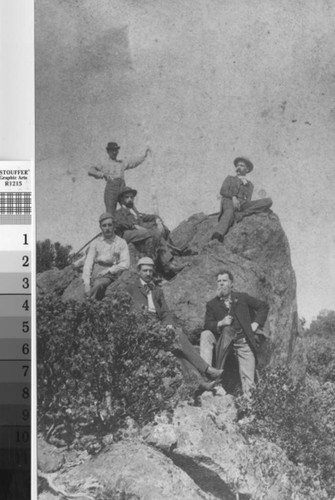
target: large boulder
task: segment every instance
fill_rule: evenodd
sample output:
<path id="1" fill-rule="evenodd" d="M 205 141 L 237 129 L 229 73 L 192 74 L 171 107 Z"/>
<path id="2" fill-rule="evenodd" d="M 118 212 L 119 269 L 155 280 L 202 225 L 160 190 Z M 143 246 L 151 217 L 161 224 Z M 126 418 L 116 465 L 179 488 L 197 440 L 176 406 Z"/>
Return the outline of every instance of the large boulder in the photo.
<path id="1" fill-rule="evenodd" d="M 206 302 L 214 297 L 216 288 L 215 273 L 221 268 L 229 269 L 234 275 L 234 290 L 246 292 L 269 303 L 270 311 L 266 327 L 274 347 L 273 362 L 285 362 L 290 360 L 298 330 L 295 274 L 292 267 L 288 241 L 277 216 L 271 212 L 247 217 L 230 229 L 222 244 L 215 240 L 210 240 L 217 217 L 198 214 L 183 222 L 172 232 L 171 237 L 176 246 L 186 246 L 199 254 L 182 259 L 189 264 L 171 281 L 164 283 L 164 292 L 169 305 L 183 322 L 186 331 L 190 334 L 199 334 L 203 327 Z"/>
<path id="2" fill-rule="evenodd" d="M 231 270 L 234 276 L 234 288 L 238 291 L 243 291 L 267 301 L 271 307 L 266 327 L 273 345 L 273 362 L 280 363 L 290 361 L 298 332 L 298 324 L 295 275 L 292 267 L 288 241 L 277 216 L 271 212 L 247 217 L 230 229 L 222 244 L 215 240 L 210 240 L 217 217 L 197 214 L 182 222 L 170 235 L 175 246 L 189 248 L 193 255 L 176 259 L 187 265 L 173 280 L 164 282 L 163 287 L 169 306 L 177 315 L 191 339 L 196 342 L 203 327 L 205 312 L 205 303 L 215 295 L 215 272 L 222 267 Z M 61 271 L 57 270 L 47 271 L 37 276 L 37 287 L 40 294 L 56 293 L 66 299 L 84 300 L 84 289 L 80 270 L 70 266 Z M 107 296 L 133 279 L 135 270 L 133 265 L 131 270 L 123 274 L 119 280 L 108 287 Z"/>
<path id="3" fill-rule="evenodd" d="M 282 450 L 277 446 L 254 436 L 246 438 L 242 432 L 249 423 L 238 419 L 233 397 L 228 395 L 220 388 L 216 392 L 203 394 L 197 405 L 183 404 L 177 407 L 173 414 L 156 416 L 155 422 L 133 432 L 125 433 L 127 439 L 107 445 L 98 455 L 63 451 L 66 461 L 56 472 L 50 473 L 50 464 L 43 455 L 38 461 L 41 494 L 52 493 L 57 499 L 77 497 L 89 500 L 98 499 L 167 500 L 236 500 L 263 500 L 313 500 L 327 497 L 317 484 L 308 484 L 305 470 L 292 464 Z M 46 448 L 39 438 L 38 445 L 38 455 Z M 50 445 L 48 451 L 54 456 L 60 453 L 50 451 Z M 53 497 L 45 496 L 46 500 Z"/>
<path id="4" fill-rule="evenodd" d="M 155 424 L 150 424 L 141 431 L 145 442 L 158 449 L 171 458 L 174 464 L 186 472 L 206 494 L 219 499 L 239 499 L 268 500 L 303 500 L 320 498 L 327 498 L 318 485 L 310 489 L 306 485 L 303 469 L 293 465 L 282 450 L 274 444 L 255 437 L 245 438 L 242 431 L 248 423 L 246 418 L 239 421 L 233 397 L 224 393 L 223 388 L 218 388 L 215 394 L 208 392 L 203 394 L 197 406 L 186 404 L 178 406 L 171 418 L 157 417 Z"/>
<path id="5" fill-rule="evenodd" d="M 125 441 L 116 443 L 102 453 L 85 461 L 81 465 L 65 468 L 56 475 L 47 474 L 39 472 L 39 476 L 45 480 L 44 489 L 63 495 L 59 499 L 64 497 L 71 498 L 73 494 L 76 498 L 90 499 L 101 498 L 139 500 L 213 500 L 213 496 L 205 494 L 192 478 L 180 468 L 174 465 L 172 460 L 153 448 L 137 440 L 133 442 Z M 232 497 L 220 497 L 228 500 Z"/>

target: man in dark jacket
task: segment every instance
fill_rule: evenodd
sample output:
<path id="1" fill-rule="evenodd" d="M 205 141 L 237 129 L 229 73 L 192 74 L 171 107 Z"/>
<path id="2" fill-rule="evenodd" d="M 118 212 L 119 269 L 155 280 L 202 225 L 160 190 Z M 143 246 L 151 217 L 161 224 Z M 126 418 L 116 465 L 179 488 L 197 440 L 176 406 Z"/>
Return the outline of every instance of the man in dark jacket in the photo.
<path id="1" fill-rule="evenodd" d="M 240 378 L 242 385 L 243 394 L 248 398 L 254 385 L 256 362 L 256 353 L 260 334 L 264 334 L 258 328 L 263 326 L 267 318 L 269 307 L 266 303 L 245 293 L 232 292 L 233 282 L 233 277 L 229 270 L 222 269 L 217 274 L 217 293 L 215 298 L 206 304 L 205 329 L 201 334 L 200 347 L 200 354 L 207 363 L 212 364 L 214 346 L 216 351 L 215 362 L 216 368 L 223 369 L 228 353 L 232 348 L 238 361 Z"/>
<path id="2" fill-rule="evenodd" d="M 201 389 L 208 390 L 212 389 L 222 375 L 223 371 L 214 368 L 208 363 L 202 359 L 181 328 L 176 325 L 175 317 L 168 307 L 161 287 L 155 285 L 152 280 L 154 271 L 154 263 L 152 259 L 148 257 L 143 257 L 138 262 L 138 276 L 135 281 L 127 286 L 127 291 L 132 297 L 136 309 L 154 314 L 168 330 L 174 331 L 179 345 L 179 348 L 177 356 L 181 363 L 184 374 L 196 374 L 199 380 L 199 385 Z M 206 380 L 211 378 L 212 381 Z"/>
<path id="3" fill-rule="evenodd" d="M 118 234 L 122 237 L 129 243 L 133 243 L 135 246 L 140 243 L 146 242 L 146 253 L 150 255 L 154 258 L 157 253 L 157 259 L 162 269 L 163 273 L 170 277 L 172 277 L 181 270 L 184 266 L 178 266 L 175 262 L 172 254 L 166 240 L 168 234 L 168 230 L 163 224 L 159 216 L 151 214 L 142 214 L 135 208 L 134 199 L 137 194 L 136 190 L 126 186 L 121 192 L 119 197 L 119 201 L 121 208 L 116 211 L 115 216 L 117 230 Z"/>
<path id="4" fill-rule="evenodd" d="M 234 160 L 236 172 L 236 176 L 227 176 L 223 183 L 220 191 L 221 197 L 221 207 L 217 225 L 215 227 L 211 239 L 216 239 L 223 243 L 224 237 L 233 223 L 234 219 L 238 222 L 247 216 L 268 210 L 272 206 L 272 202 L 271 198 L 267 198 L 251 201 L 254 186 L 246 176 L 249 173 L 253 170 L 253 163 L 248 159 L 243 157 L 239 157 Z"/>

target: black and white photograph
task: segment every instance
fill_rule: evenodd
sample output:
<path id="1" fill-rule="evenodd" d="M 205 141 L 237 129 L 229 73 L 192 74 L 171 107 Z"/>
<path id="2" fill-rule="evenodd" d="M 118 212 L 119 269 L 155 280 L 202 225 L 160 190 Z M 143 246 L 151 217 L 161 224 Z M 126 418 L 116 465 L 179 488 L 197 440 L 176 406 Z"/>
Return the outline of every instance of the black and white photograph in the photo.
<path id="1" fill-rule="evenodd" d="M 328 0 L 44 0 L 35 0 L 35 140 L 37 415 L 37 487 L 39 500 L 79 499 L 84 500 L 330 500 L 335 498 L 335 224 L 332 214 L 335 209 L 335 5 Z"/>

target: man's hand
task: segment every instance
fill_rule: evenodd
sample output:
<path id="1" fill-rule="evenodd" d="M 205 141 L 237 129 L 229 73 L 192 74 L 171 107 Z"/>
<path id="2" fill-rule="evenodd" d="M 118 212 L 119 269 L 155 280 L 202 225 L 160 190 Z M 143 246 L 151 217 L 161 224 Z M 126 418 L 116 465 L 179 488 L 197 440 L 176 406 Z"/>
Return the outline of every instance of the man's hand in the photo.
<path id="1" fill-rule="evenodd" d="M 166 330 L 172 332 L 176 331 L 175 330 L 174 326 L 170 324 L 168 325 L 166 325 Z"/>
<path id="2" fill-rule="evenodd" d="M 232 199 L 233 205 L 235 210 L 240 210 L 240 202 L 235 195 L 234 197 L 233 195 Z"/>
<path id="3" fill-rule="evenodd" d="M 105 276 L 109 271 L 108 267 L 107 269 L 101 271 L 97 274 L 97 278 Z"/>
<path id="4" fill-rule="evenodd" d="M 233 321 L 233 317 L 231 315 L 227 315 L 227 316 L 218 322 L 217 325 L 218 328 L 225 326 L 227 326 L 231 325 L 232 321 Z"/>
<path id="5" fill-rule="evenodd" d="M 258 330 L 259 324 L 257 322 L 253 322 L 251 325 L 251 328 L 253 332 L 256 332 L 257 328 Z"/>

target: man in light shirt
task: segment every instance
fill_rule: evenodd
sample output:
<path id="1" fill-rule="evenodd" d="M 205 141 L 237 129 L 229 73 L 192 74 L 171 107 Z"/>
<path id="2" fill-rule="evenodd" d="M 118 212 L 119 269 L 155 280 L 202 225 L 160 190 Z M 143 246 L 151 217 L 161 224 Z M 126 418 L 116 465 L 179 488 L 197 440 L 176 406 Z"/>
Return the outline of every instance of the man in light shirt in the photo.
<path id="1" fill-rule="evenodd" d="M 109 160 L 99 165 L 91 167 L 88 172 L 88 175 L 98 179 L 105 179 L 106 183 L 104 195 L 104 199 L 106 210 L 105 211 L 114 215 L 118 200 L 119 193 L 125 186 L 124 174 L 125 170 L 133 169 L 142 164 L 147 157 L 150 150 L 148 147 L 143 156 L 129 160 L 120 160 L 117 158 L 120 147 L 116 142 L 109 142 L 107 145 L 106 150 L 109 157 Z"/>
<path id="2" fill-rule="evenodd" d="M 114 221 L 111 213 L 103 213 L 99 219 L 100 228 L 103 233 L 97 239 L 92 242 L 89 248 L 84 265 L 82 278 L 85 286 L 85 292 L 89 297 L 101 300 L 104 296 L 107 287 L 120 276 L 122 272 L 129 268 L 130 264 L 129 250 L 126 241 L 114 234 Z"/>
<path id="3" fill-rule="evenodd" d="M 199 388 L 202 390 L 210 390 L 218 383 L 223 372 L 211 366 L 211 364 L 202 359 L 194 347 L 189 340 L 187 336 L 177 324 L 175 316 L 169 309 L 166 303 L 163 291 L 161 287 L 154 284 L 153 279 L 154 269 L 155 265 L 152 259 L 148 257 L 143 257 L 138 262 L 138 277 L 131 283 L 127 287 L 127 292 L 131 295 L 136 309 L 151 313 L 160 320 L 167 330 L 174 331 L 178 344 L 178 351 L 175 353 L 181 364 L 184 375 L 187 377 L 191 374 L 195 375 L 199 382 Z"/>

